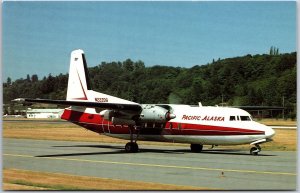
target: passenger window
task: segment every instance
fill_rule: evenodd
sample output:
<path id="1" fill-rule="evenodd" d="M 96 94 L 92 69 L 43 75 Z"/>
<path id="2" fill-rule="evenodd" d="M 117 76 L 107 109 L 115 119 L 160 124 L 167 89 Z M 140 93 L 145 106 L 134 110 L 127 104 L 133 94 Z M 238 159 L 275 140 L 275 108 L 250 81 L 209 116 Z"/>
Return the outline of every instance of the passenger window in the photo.
<path id="1" fill-rule="evenodd" d="M 230 116 L 230 121 L 235 121 L 235 116 Z"/>
<path id="2" fill-rule="evenodd" d="M 238 122 L 240 120 L 238 115 L 237 118 Z"/>

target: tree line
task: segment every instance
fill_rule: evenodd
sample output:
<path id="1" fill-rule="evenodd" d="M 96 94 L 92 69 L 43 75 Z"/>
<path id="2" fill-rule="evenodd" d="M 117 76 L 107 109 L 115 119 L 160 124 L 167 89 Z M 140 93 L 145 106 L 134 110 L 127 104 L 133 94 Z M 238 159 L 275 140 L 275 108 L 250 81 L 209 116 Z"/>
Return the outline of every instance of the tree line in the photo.
<path id="1" fill-rule="evenodd" d="M 89 68 L 89 74 L 91 81 L 93 90 L 140 103 L 162 103 L 185 104 L 198 104 L 199 101 L 204 105 L 216 105 L 222 102 L 232 106 L 283 106 L 293 109 L 295 117 L 296 111 L 296 52 L 291 53 L 279 54 L 277 48 L 271 48 L 270 54 L 254 55 L 247 55 L 240 57 L 214 60 L 206 65 L 197 65 L 190 68 L 162 66 L 158 65 L 146 68 L 143 61 L 132 61 L 130 58 L 122 62 L 104 62 L 94 67 Z M 3 85 L 3 96 L 4 104 L 8 104 L 12 99 L 21 97 L 38 98 L 65 99 L 68 79 L 68 74 L 61 74 L 57 76 L 53 76 L 49 73 L 48 77 L 43 77 L 40 81 L 37 75 L 33 75 L 13 81 L 9 77 Z"/>

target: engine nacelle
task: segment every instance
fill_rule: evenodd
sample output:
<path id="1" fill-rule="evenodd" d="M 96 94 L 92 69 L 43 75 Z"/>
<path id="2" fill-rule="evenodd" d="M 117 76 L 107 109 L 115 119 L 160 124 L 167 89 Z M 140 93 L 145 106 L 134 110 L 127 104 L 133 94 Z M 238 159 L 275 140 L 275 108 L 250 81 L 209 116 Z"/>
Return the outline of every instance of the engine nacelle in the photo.
<path id="1" fill-rule="evenodd" d="M 175 115 L 171 113 L 166 109 L 162 107 L 154 105 L 145 105 L 139 117 L 137 118 L 138 117 L 133 118 L 132 115 L 120 114 L 120 112 L 116 112 L 113 110 L 103 110 L 99 113 L 102 118 L 108 121 L 111 121 L 113 125 L 136 125 L 136 123 L 150 123 L 154 124 L 159 123 L 164 123 L 176 117 Z"/>
<path id="2" fill-rule="evenodd" d="M 114 114 L 114 111 L 112 110 L 104 110 L 100 112 L 100 116 L 104 118 L 106 120 L 110 121 Z"/>
<path id="3" fill-rule="evenodd" d="M 166 109 L 162 107 L 153 105 L 146 105 L 143 109 L 140 115 L 140 121 L 144 123 L 150 122 L 157 123 L 163 123 L 172 119 L 176 117 L 174 114 L 172 114 Z"/>

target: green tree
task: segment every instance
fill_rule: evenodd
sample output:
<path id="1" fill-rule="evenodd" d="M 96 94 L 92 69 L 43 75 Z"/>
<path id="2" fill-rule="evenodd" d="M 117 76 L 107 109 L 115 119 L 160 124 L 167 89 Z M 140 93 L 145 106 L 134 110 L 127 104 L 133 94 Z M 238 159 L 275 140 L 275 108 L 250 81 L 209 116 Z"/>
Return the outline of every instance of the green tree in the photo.
<path id="1" fill-rule="evenodd" d="M 127 71 L 133 71 L 134 69 L 134 64 L 132 60 L 131 59 L 127 59 L 127 60 L 123 62 L 123 68 Z"/>
<path id="2" fill-rule="evenodd" d="M 12 81 L 10 77 L 7 78 L 7 83 L 6 81 L 7 85 L 11 85 L 12 83 Z"/>
<path id="3" fill-rule="evenodd" d="M 30 75 L 28 73 L 26 79 L 27 82 L 31 82 Z"/>
<path id="4" fill-rule="evenodd" d="M 32 82 L 34 83 L 38 81 L 38 75 L 35 74 L 31 76 L 31 82 Z"/>

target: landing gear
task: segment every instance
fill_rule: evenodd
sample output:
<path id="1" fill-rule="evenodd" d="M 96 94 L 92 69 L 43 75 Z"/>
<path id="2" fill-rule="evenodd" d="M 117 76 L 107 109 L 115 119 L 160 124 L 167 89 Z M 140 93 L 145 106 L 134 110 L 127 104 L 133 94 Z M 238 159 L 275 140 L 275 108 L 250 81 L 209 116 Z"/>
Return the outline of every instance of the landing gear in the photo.
<path id="1" fill-rule="evenodd" d="M 139 151 L 139 148 L 137 143 L 136 142 L 138 138 L 139 134 L 139 128 L 138 130 L 136 126 L 132 127 L 130 127 L 130 142 L 128 142 L 125 146 L 125 151 L 128 153 L 135 153 Z M 135 139 L 133 139 L 133 135 L 134 131 L 137 131 L 137 135 L 136 135 Z"/>
<path id="2" fill-rule="evenodd" d="M 250 154 L 253 155 L 258 155 L 258 152 L 262 151 L 261 150 L 260 146 L 257 144 L 256 143 L 254 148 L 253 146 L 250 150 Z"/>
<path id="3" fill-rule="evenodd" d="M 192 152 L 198 153 L 202 151 L 203 147 L 203 145 L 199 144 L 191 144 L 191 146 L 190 147 Z"/>
<path id="4" fill-rule="evenodd" d="M 216 146 L 219 146 L 217 145 L 212 145 L 210 149 L 212 149 Z"/>
<path id="5" fill-rule="evenodd" d="M 139 148 L 137 143 L 135 142 L 128 142 L 125 146 L 125 151 L 128 153 L 134 153 L 138 152 Z"/>

